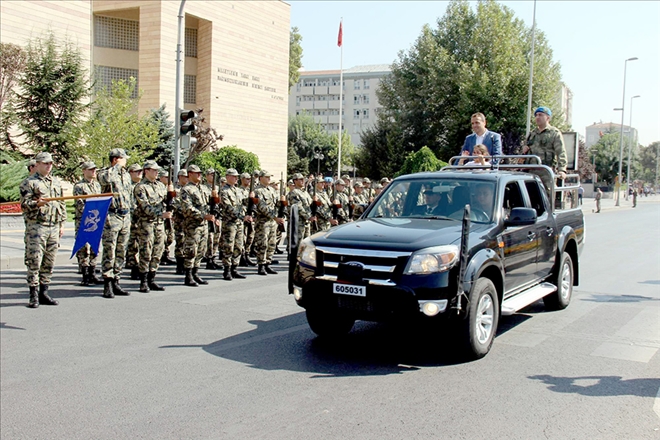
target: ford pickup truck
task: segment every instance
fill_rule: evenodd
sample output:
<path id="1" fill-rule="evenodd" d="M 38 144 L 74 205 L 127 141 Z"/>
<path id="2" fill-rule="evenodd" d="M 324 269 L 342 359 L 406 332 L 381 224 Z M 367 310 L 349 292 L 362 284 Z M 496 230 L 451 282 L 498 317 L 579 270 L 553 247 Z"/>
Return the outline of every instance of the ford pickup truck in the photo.
<path id="1" fill-rule="evenodd" d="M 565 185 L 547 190 L 538 176 L 546 172 L 553 183 L 557 176 L 539 162 L 535 165 L 525 166 L 500 164 L 487 169 L 468 169 L 458 166 L 449 166 L 440 171 L 401 176 L 393 180 L 357 221 L 335 227 L 307 238 L 300 243 L 292 275 L 292 292 L 298 305 L 304 308 L 310 328 L 321 338 L 339 338 L 349 333 L 356 320 L 381 321 L 412 318 L 432 322 L 449 322 L 452 339 L 460 338 L 460 347 L 468 358 L 479 359 L 489 352 L 496 334 L 500 316 L 513 314 L 542 298 L 547 309 L 558 310 L 569 306 L 573 287 L 579 282 L 579 257 L 585 241 L 585 226 L 582 212 L 577 206 L 577 186 Z"/>

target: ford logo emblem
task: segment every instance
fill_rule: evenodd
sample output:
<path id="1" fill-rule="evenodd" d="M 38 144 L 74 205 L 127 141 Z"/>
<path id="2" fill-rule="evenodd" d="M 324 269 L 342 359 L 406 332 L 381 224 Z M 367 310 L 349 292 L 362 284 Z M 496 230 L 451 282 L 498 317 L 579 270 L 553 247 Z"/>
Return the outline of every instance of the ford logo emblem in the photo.
<path id="1" fill-rule="evenodd" d="M 364 264 L 360 262 L 352 261 L 348 262 L 346 262 L 345 265 L 355 269 L 358 269 L 363 270 L 364 268 Z"/>

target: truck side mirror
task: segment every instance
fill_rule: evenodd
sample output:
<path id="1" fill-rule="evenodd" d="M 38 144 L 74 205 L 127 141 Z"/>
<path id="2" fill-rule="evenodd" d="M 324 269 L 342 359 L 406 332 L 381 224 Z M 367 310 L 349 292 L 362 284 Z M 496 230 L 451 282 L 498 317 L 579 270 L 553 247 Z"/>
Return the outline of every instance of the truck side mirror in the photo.
<path id="1" fill-rule="evenodd" d="M 521 207 L 517 207 L 512 209 L 508 217 L 504 222 L 504 227 L 511 227 L 532 225 L 536 223 L 537 219 L 537 214 L 536 210 L 532 208 Z"/>

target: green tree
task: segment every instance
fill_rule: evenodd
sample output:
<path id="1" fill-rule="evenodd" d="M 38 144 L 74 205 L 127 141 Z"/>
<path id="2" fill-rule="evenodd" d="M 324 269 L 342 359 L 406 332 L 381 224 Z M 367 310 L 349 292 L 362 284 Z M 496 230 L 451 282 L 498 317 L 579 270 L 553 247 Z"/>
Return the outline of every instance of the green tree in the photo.
<path id="1" fill-rule="evenodd" d="M 93 160 L 99 166 L 107 161 L 110 150 L 117 148 L 124 148 L 130 156 L 129 163 L 142 163 L 147 158 L 151 156 L 159 144 L 159 128 L 156 122 L 148 112 L 141 116 L 137 112 L 139 100 L 142 93 L 138 93 L 138 98 L 132 98 L 136 85 L 136 80 L 132 77 L 129 81 L 119 80 L 112 82 L 111 88 L 98 90 L 93 101 L 89 118 L 84 125 L 82 130 L 85 145 L 78 150 L 78 159 L 67 165 L 67 176 L 73 179 L 80 161 L 85 160 Z"/>
<path id="2" fill-rule="evenodd" d="M 479 111 L 485 114 L 490 129 L 503 134 L 508 143 L 504 152 L 511 152 L 519 147 L 525 128 L 529 65 L 528 55 L 531 49 L 531 33 L 521 20 L 516 18 L 510 9 L 491 0 L 480 1 L 473 10 L 467 0 L 455 0 L 450 3 L 444 16 L 438 20 L 436 29 L 425 25 L 420 36 L 408 52 L 400 52 L 399 57 L 392 65 L 392 74 L 384 79 L 378 92 L 379 100 L 383 107 L 379 117 L 391 124 L 397 125 L 402 135 L 400 147 L 407 151 L 415 151 L 426 145 L 442 159 L 446 160 L 459 152 L 465 138 L 470 132 L 470 115 Z M 552 52 L 542 31 L 536 30 L 533 96 L 533 105 L 547 105 L 555 110 L 555 120 L 560 120 L 556 98 L 560 85 L 560 65 L 552 59 Z"/>
<path id="3" fill-rule="evenodd" d="M 618 174 L 620 151 L 620 133 L 609 133 L 602 136 L 597 143 L 591 146 L 589 152 L 591 153 L 592 161 L 595 159 L 595 168 L 599 182 L 606 182 L 610 185 L 613 185 Z M 625 182 L 625 175 L 627 164 L 627 157 L 624 153 L 623 162 L 623 181 Z M 624 152 L 627 151 L 629 139 L 624 136 Z"/>
<path id="4" fill-rule="evenodd" d="M 169 114 L 165 109 L 165 103 L 158 109 L 152 109 L 149 116 L 158 129 L 158 144 L 153 152 L 148 159 L 151 160 L 155 160 L 161 167 L 169 167 L 173 161 L 173 154 L 175 143 L 174 123 L 169 118 Z"/>
<path id="5" fill-rule="evenodd" d="M 246 172 L 251 173 L 255 170 L 260 169 L 258 156 L 253 153 L 244 150 L 235 146 L 226 146 L 214 151 L 202 152 L 191 162 L 201 167 L 200 168 L 204 171 L 209 168 L 213 168 L 223 174 L 229 168 L 234 168 L 240 173 Z"/>
<path id="6" fill-rule="evenodd" d="M 69 41 L 58 43 L 52 31 L 44 37 L 36 38 L 29 42 L 26 51 L 27 56 L 25 70 L 18 82 L 19 88 L 14 100 L 16 115 L 20 131 L 25 137 L 30 147 L 35 150 L 44 150 L 53 153 L 58 170 L 75 159 L 79 143 L 79 131 L 84 115 L 89 89 L 81 53 L 74 44 Z"/>
<path id="7" fill-rule="evenodd" d="M 658 161 L 658 156 L 660 153 L 660 141 L 656 141 L 645 147 L 640 147 L 638 166 L 640 171 L 634 176 L 648 183 L 654 183 L 656 180 L 656 173 Z"/>
<path id="8" fill-rule="evenodd" d="M 434 154 L 428 147 L 424 146 L 418 151 L 413 153 L 409 153 L 400 171 L 395 176 L 420 172 L 435 171 L 439 171 L 442 167 L 447 165 L 447 163 L 440 160 Z"/>
<path id="9" fill-rule="evenodd" d="M 0 43 L 0 146 L 14 150 L 18 149 L 19 145 L 12 137 L 11 132 L 17 121 L 12 103 L 16 85 L 24 71 L 26 62 L 26 53 L 20 46 L 7 43 Z"/>
<path id="10" fill-rule="evenodd" d="M 378 119 L 375 125 L 364 131 L 361 136 L 361 146 L 357 148 L 355 161 L 358 169 L 361 175 L 378 179 L 395 175 L 401 168 L 406 157 L 407 152 L 401 147 L 401 140 L 403 136 L 400 130 L 400 126 Z"/>
<path id="11" fill-rule="evenodd" d="M 28 161 L 24 159 L 17 160 L 13 155 L 4 154 L 3 151 L 0 167 L 0 202 L 12 201 L 16 201 L 20 199 L 19 185 L 28 175 L 28 171 L 26 166 Z"/>
<path id="12" fill-rule="evenodd" d="M 578 156 L 578 173 L 580 177 L 580 182 L 591 181 L 593 174 L 595 171 L 595 167 L 592 162 L 589 153 L 586 149 L 584 140 L 580 139 L 579 141 Z"/>
<path id="13" fill-rule="evenodd" d="M 303 50 L 301 44 L 303 38 L 302 38 L 297 27 L 293 27 L 290 32 L 289 64 L 289 89 L 299 81 L 300 75 L 299 71 L 302 65 Z"/>

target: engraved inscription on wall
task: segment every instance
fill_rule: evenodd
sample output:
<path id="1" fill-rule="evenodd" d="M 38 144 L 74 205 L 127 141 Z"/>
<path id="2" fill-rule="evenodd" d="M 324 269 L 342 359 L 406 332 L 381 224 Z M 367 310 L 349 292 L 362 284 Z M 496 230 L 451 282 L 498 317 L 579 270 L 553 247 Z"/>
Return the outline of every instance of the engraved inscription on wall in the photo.
<path id="1" fill-rule="evenodd" d="M 217 80 L 243 87 L 249 87 L 257 90 L 261 90 L 269 94 L 271 99 L 282 101 L 284 101 L 284 97 L 278 93 L 276 88 L 261 84 L 260 77 L 246 73 L 224 68 L 218 68 Z"/>

